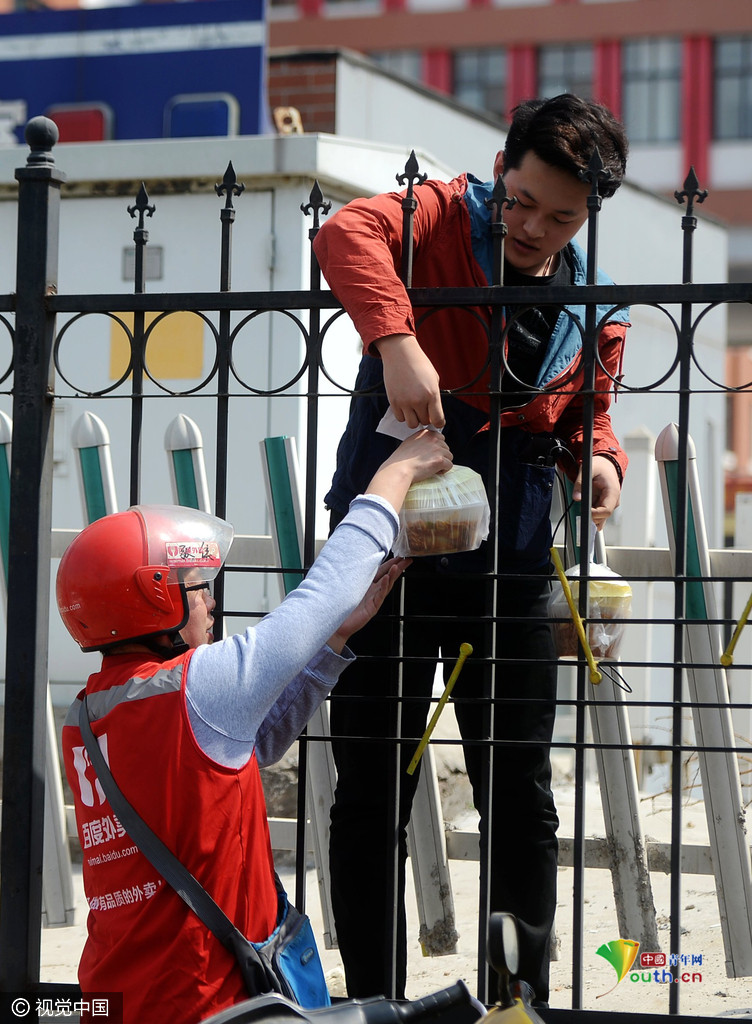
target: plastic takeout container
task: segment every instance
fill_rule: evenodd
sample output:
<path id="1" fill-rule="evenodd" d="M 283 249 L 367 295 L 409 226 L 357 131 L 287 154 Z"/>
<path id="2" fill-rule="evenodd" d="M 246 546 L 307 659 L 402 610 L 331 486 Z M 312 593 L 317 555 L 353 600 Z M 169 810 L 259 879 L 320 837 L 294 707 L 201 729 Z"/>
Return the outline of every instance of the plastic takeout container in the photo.
<path id="1" fill-rule="evenodd" d="M 628 581 L 603 565 L 591 563 L 587 572 L 596 578 L 588 579 L 588 601 L 585 627 L 589 645 L 595 659 L 615 659 L 618 655 L 623 635 L 625 621 L 631 614 L 632 589 Z M 578 658 L 580 651 L 578 636 L 561 583 L 555 583 L 549 603 L 549 616 L 555 620 L 554 633 L 558 658 Z M 579 608 L 579 565 L 565 571 L 575 606 Z"/>
<path id="2" fill-rule="evenodd" d="M 407 493 L 400 516 L 401 527 L 393 549 L 395 555 L 416 557 L 454 553 L 476 549 L 487 538 L 489 530 L 490 510 L 482 477 L 474 470 L 461 466 L 453 466 L 449 471 L 413 484 Z"/>

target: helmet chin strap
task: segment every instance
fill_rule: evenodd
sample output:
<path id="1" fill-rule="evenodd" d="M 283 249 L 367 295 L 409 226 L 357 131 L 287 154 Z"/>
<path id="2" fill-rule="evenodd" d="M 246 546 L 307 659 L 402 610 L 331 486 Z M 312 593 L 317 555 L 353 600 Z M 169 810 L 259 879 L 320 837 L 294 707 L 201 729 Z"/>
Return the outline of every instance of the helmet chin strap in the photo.
<path id="1" fill-rule="evenodd" d="M 172 655 L 175 656 L 185 653 L 189 650 L 189 646 L 183 639 L 179 632 L 171 636 L 172 648 Z"/>
<path id="2" fill-rule="evenodd" d="M 179 632 L 177 631 L 173 633 L 165 633 L 150 637 L 142 638 L 136 642 L 154 653 L 162 657 L 166 660 L 181 655 L 189 650 L 189 646 L 185 642 Z M 159 641 L 163 637 L 167 637 L 169 644 Z"/>

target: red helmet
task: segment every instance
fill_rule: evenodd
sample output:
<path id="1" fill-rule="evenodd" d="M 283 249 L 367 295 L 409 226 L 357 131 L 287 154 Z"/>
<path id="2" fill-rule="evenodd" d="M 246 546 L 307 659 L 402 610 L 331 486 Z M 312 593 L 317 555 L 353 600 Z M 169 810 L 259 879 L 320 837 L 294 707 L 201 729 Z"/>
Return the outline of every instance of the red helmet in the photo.
<path id="1" fill-rule="evenodd" d="M 178 631 L 188 620 L 188 607 L 182 583 L 208 581 L 216 577 L 228 554 L 234 532 L 229 523 L 203 512 L 180 506 L 141 505 L 105 517 L 90 524 L 76 537 L 63 554 L 57 576 L 57 603 L 63 622 L 83 651 L 97 650 L 125 642 Z"/>

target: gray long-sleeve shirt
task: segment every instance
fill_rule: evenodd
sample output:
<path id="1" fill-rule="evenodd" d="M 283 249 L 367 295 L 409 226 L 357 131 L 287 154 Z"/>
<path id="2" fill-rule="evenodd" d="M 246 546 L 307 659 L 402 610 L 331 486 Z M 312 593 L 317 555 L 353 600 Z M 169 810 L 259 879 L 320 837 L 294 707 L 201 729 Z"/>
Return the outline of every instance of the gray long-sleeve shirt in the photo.
<path id="1" fill-rule="evenodd" d="M 247 631 L 196 649 L 189 664 L 186 685 L 188 711 L 194 733 L 202 749 L 217 763 L 236 768 L 246 763 L 255 749 L 259 766 L 274 763 L 300 734 L 313 713 L 330 692 L 345 667 L 355 658 L 347 648 L 338 656 L 325 645 L 327 640 L 362 600 L 379 566 L 390 550 L 400 523 L 390 504 L 376 495 L 366 495 L 355 498 L 348 513 L 327 542 L 305 579 L 280 605 Z"/>

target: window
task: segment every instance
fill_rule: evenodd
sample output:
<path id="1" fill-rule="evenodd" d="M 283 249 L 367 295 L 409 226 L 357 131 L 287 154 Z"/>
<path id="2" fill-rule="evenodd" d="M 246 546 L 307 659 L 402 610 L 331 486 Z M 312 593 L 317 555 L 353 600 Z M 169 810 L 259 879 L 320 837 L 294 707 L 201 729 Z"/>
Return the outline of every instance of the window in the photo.
<path id="1" fill-rule="evenodd" d="M 467 106 L 503 118 L 506 113 L 506 54 L 502 48 L 458 49 L 454 55 L 454 98 Z"/>
<path id="2" fill-rule="evenodd" d="M 413 50 L 380 51 L 371 55 L 372 59 L 383 68 L 411 81 L 422 82 L 422 67 L 421 52 Z"/>
<path id="3" fill-rule="evenodd" d="M 538 93 L 544 97 L 551 97 L 567 92 L 586 98 L 592 98 L 593 72 L 593 52 L 591 44 L 541 46 L 538 59 Z"/>
<path id="4" fill-rule="evenodd" d="M 716 41 L 714 67 L 715 78 L 714 97 L 714 137 L 719 140 L 752 138 L 752 36 L 740 36 L 731 38 L 720 38 Z"/>
<path id="5" fill-rule="evenodd" d="M 623 118 L 631 143 L 677 142 L 680 133 L 681 55 L 680 42 L 676 39 L 658 39 L 625 42 L 623 54 Z"/>

